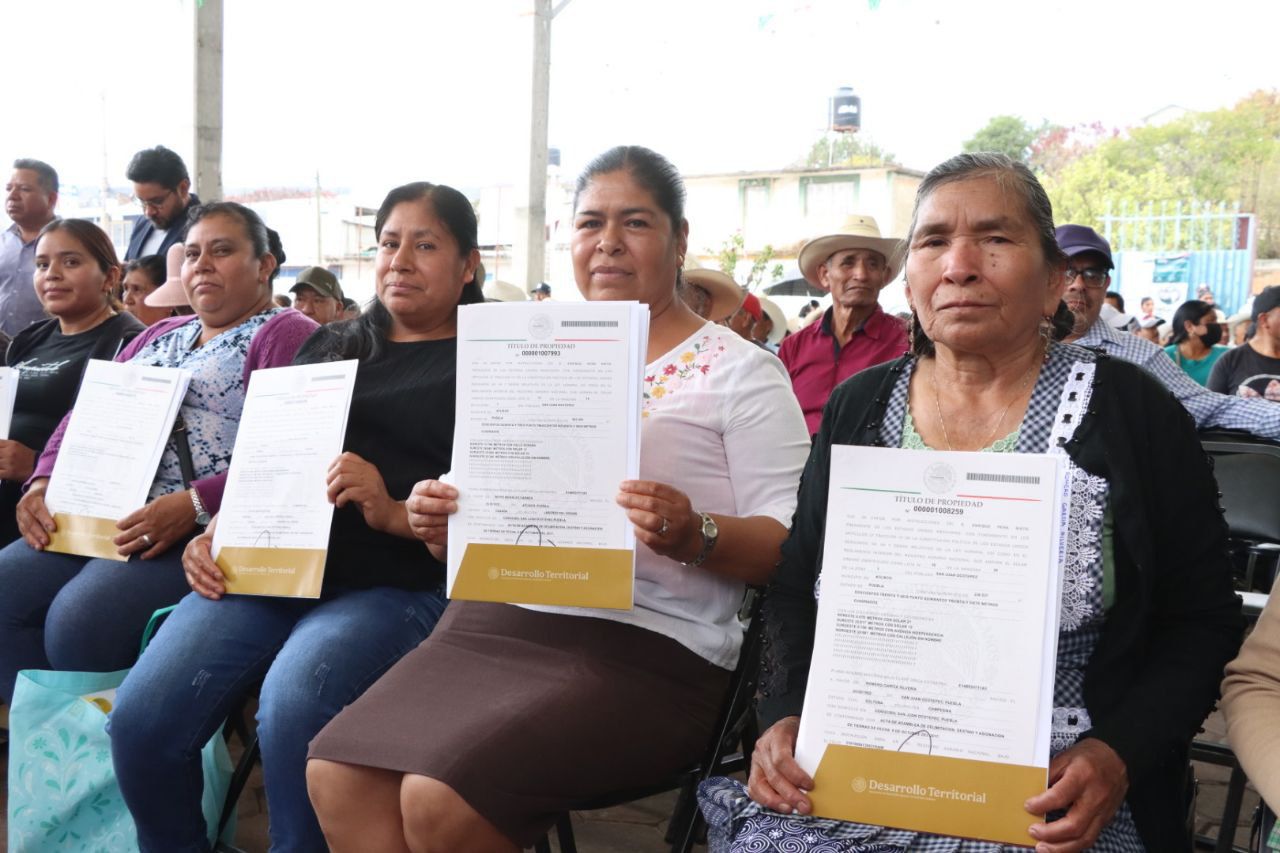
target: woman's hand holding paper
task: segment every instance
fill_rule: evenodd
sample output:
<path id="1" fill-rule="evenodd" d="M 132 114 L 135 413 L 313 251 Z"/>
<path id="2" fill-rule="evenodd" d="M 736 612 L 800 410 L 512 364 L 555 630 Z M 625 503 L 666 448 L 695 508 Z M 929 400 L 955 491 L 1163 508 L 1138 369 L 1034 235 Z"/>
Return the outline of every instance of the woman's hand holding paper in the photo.
<path id="1" fill-rule="evenodd" d="M 358 506 L 367 524 L 373 529 L 393 534 L 402 533 L 404 529 L 402 505 L 390 497 L 381 474 L 375 466 L 354 453 L 345 452 L 338 456 L 327 472 L 327 499 L 339 509 L 353 502 Z"/>
<path id="2" fill-rule="evenodd" d="M 20 442 L 13 440 L 0 440 L 0 479 L 21 482 L 26 480 L 34 470 L 36 455 L 35 451 Z"/>
<path id="3" fill-rule="evenodd" d="M 225 578 L 213 559 L 211 551 L 214 531 L 217 521 L 216 515 L 204 533 L 192 539 L 185 548 L 182 561 L 185 577 L 192 590 L 209 599 L 218 600 L 225 592 Z"/>
<path id="4" fill-rule="evenodd" d="M 1066 816 L 1050 823 L 1037 823 L 1030 828 L 1031 835 L 1039 841 L 1035 848 L 1036 853 L 1075 853 L 1091 847 L 1105 826 L 1110 822 L 1123 801 L 1129 786 L 1126 766 L 1121 758 L 1110 746 L 1095 738 L 1084 738 L 1052 759 L 1049 768 L 1050 787 L 1046 792 L 1027 801 L 1027 812 L 1038 815 L 1066 809 Z"/>
<path id="5" fill-rule="evenodd" d="M 448 540 L 448 516 L 458 511 L 457 499 L 459 494 L 456 488 L 449 484 L 436 480 L 426 480 L 416 483 L 406 503 L 409 526 L 415 537 L 423 541 L 436 559 L 444 561 Z"/>
<path id="6" fill-rule="evenodd" d="M 49 478 L 41 478 L 33 482 L 26 493 L 20 500 L 17 506 L 17 522 L 20 533 L 29 546 L 36 550 L 42 550 L 50 543 L 49 534 L 56 531 L 56 525 L 44 499 L 48 486 Z"/>
<path id="7" fill-rule="evenodd" d="M 116 526 L 123 532 L 112 540 L 121 556 L 140 554 L 141 559 L 150 559 L 162 554 L 192 531 L 196 525 L 196 513 L 188 491 L 184 490 L 165 495 L 150 502 L 119 521 Z"/>
<path id="8" fill-rule="evenodd" d="M 689 498 L 685 493 L 669 485 L 652 481 L 634 480 L 622 482 L 616 501 L 626 510 L 628 518 L 634 526 L 636 538 L 657 554 L 682 562 L 689 562 L 697 557 L 702 547 L 700 517 L 694 511 Z"/>
<path id="9" fill-rule="evenodd" d="M 756 743 L 752 758 L 748 787 L 748 792 L 752 799 L 770 809 L 785 814 L 795 813 L 810 814 L 812 806 L 805 794 L 813 788 L 813 780 L 800 766 L 794 758 L 800 720 L 799 716 L 790 716 L 780 720 L 764 732 Z"/>

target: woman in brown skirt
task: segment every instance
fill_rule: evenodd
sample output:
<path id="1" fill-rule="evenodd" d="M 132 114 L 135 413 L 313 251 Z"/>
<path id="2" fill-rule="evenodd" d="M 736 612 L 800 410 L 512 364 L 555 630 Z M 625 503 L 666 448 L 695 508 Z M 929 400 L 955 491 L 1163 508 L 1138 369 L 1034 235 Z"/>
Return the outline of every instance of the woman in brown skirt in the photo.
<path id="1" fill-rule="evenodd" d="M 577 285 L 588 300 L 642 300 L 651 311 L 642 423 L 641 480 L 622 482 L 617 502 L 635 528 L 637 538 L 635 608 L 617 611 L 453 602 L 433 634 L 327 726 L 312 743 L 308 787 L 327 838 L 334 851 L 511 851 L 532 844 L 564 809 L 598 795 L 658 781 L 693 761 L 705 745 L 742 640 L 736 616 L 745 583 L 762 583 L 770 577 L 789 523 L 809 440 L 785 371 L 775 357 L 688 310 L 678 294 L 688 234 L 682 181 L 672 164 L 646 148 L 619 146 L 594 160 L 577 182 L 572 250 Z M 408 505 L 411 525 L 439 559 L 447 547 L 447 516 L 457 510 L 457 490 L 436 480 L 417 484 Z"/>

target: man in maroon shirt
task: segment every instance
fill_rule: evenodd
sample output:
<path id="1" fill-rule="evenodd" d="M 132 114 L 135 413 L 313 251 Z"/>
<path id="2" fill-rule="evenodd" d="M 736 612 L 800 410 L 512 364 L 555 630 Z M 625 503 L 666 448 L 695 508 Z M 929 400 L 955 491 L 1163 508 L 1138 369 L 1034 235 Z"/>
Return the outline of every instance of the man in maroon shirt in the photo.
<path id="1" fill-rule="evenodd" d="M 881 289 L 893 279 L 901 265 L 903 241 L 882 237 L 873 217 L 857 215 L 848 218 L 840 232 L 806 242 L 797 261 L 806 281 L 832 294 L 832 305 L 819 320 L 783 340 L 779 355 L 790 375 L 811 436 L 819 430 L 824 405 L 836 385 L 857 372 L 900 356 L 908 349 L 907 330 L 901 321 L 883 312 L 877 301 Z"/>

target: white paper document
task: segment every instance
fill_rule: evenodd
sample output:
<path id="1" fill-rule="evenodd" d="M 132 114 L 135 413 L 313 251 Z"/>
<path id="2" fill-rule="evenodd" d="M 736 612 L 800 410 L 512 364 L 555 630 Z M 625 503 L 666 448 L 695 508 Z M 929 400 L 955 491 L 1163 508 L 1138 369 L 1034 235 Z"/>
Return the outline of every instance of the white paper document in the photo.
<path id="1" fill-rule="evenodd" d="M 621 481 L 638 476 L 640 415 L 649 318 L 647 306 L 631 302 L 469 304 L 458 309 L 457 423 L 453 451 L 452 478 L 460 493 L 459 510 L 449 521 L 448 575 L 450 595 L 531 603 L 629 607 L 634 567 L 634 532 L 616 498 Z M 605 603 L 592 597 L 603 592 L 603 584 L 625 597 L 625 603 Z M 566 584 L 586 596 L 559 597 Z M 537 548 L 558 549 L 556 555 L 530 553 Z M 467 581 L 458 586 L 460 570 Z"/>
<path id="2" fill-rule="evenodd" d="M 1061 544 L 1068 509 L 1065 458 L 1057 455 L 942 452 L 833 446 L 817 629 L 797 749 L 798 763 L 813 774 L 830 744 L 1038 767 L 1048 763 L 1061 575 Z"/>
<path id="3" fill-rule="evenodd" d="M 358 364 L 357 360 L 255 370 L 251 375 L 213 541 L 212 554 L 228 579 L 227 592 L 250 594 L 319 596 L 334 507 L 327 499 L 326 473 L 342 450 Z"/>
<path id="4" fill-rule="evenodd" d="M 9 439 L 13 412 L 20 378 L 18 369 L 11 367 L 0 367 L 0 441 Z"/>
<path id="5" fill-rule="evenodd" d="M 144 505 L 191 377 L 188 370 L 97 360 L 89 360 L 51 476 L 45 500 L 59 526 L 49 550 L 119 559 L 109 541 L 117 521 Z M 83 536 L 92 540 L 93 544 L 78 540 Z"/>

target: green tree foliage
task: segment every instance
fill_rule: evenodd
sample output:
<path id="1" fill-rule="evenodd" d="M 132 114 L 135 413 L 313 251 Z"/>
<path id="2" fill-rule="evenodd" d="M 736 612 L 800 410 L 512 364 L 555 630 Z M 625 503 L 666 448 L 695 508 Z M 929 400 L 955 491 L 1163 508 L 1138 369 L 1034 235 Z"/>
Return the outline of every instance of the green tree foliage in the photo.
<path id="1" fill-rule="evenodd" d="M 894 155 L 884 150 L 869 138 L 853 133 L 840 133 L 834 135 L 834 143 L 829 134 L 815 141 L 807 155 L 791 163 L 791 168 L 818 168 L 837 167 L 854 168 L 879 167 L 897 164 Z"/>
<path id="2" fill-rule="evenodd" d="M 783 277 L 784 271 L 782 264 L 776 262 L 770 270 L 769 265 L 775 257 L 775 249 L 770 245 L 766 245 L 752 260 L 752 264 L 745 282 L 740 283 L 746 291 L 752 291 L 763 285 L 775 283 Z M 745 251 L 743 233 L 739 230 L 725 240 L 718 251 L 714 252 L 717 257 L 719 269 L 726 275 L 736 280 L 736 271 L 740 260 L 748 256 Z M 769 275 L 769 281 L 763 279 L 767 271 Z"/>
<path id="3" fill-rule="evenodd" d="M 963 143 L 963 151 L 968 152 L 980 152 L 985 151 L 1002 153 L 1023 162 L 1028 162 L 1033 144 L 1041 133 L 1040 129 L 1035 128 L 1022 118 L 1009 115 L 995 116 L 971 138 Z"/>
<path id="4" fill-rule="evenodd" d="M 1097 125 L 1045 128 L 1030 146 L 1029 162 L 1039 173 L 1052 201 L 1057 222 L 1073 222 L 1099 227 L 1109 203 L 1114 210 L 1121 204 L 1188 208 L 1193 202 L 1234 205 L 1258 216 L 1258 256 L 1280 257 L 1280 90 L 1258 91 L 1229 108 L 1190 114 L 1166 123 L 1132 128 L 1122 134 Z M 1195 248 L 1171 245 L 1166 248 Z"/>

